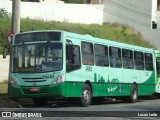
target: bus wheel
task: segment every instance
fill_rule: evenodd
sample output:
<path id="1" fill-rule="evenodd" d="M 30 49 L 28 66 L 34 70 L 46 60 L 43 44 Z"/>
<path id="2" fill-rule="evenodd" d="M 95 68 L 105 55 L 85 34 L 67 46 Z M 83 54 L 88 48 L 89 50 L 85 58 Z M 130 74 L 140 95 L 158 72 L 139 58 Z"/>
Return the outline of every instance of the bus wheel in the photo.
<path id="1" fill-rule="evenodd" d="M 47 101 L 47 99 L 45 98 L 32 98 L 33 102 L 36 106 L 42 106 L 46 105 Z"/>
<path id="2" fill-rule="evenodd" d="M 92 93 L 91 88 L 88 84 L 84 84 L 82 90 L 82 95 L 80 101 L 82 106 L 84 107 L 88 107 L 91 103 L 92 97 Z"/>
<path id="3" fill-rule="evenodd" d="M 134 84 L 131 85 L 131 89 L 130 93 L 131 91 L 130 95 L 129 102 L 133 103 L 137 102 L 138 98 L 138 90 L 136 85 Z"/>

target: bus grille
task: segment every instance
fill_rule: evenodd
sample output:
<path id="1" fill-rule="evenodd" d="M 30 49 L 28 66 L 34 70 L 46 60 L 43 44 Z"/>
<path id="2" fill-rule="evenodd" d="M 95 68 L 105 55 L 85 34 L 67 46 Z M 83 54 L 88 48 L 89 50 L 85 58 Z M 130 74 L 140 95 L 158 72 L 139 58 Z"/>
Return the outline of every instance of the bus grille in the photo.
<path id="1" fill-rule="evenodd" d="M 22 80 L 25 82 L 43 82 L 48 81 L 41 78 L 24 78 L 23 76 Z"/>

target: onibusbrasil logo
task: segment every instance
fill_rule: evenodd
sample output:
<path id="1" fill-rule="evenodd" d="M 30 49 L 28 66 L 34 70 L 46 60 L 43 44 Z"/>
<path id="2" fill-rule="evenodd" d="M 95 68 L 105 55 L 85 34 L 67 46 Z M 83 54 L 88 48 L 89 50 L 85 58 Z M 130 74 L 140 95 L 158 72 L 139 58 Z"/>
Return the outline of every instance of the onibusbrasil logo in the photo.
<path id="1" fill-rule="evenodd" d="M 4 118 L 8 117 L 6 118 L 14 117 L 19 118 L 32 117 L 42 117 L 42 114 L 39 112 L 36 113 L 32 112 L 2 112 L 2 117 L 6 117 Z"/>

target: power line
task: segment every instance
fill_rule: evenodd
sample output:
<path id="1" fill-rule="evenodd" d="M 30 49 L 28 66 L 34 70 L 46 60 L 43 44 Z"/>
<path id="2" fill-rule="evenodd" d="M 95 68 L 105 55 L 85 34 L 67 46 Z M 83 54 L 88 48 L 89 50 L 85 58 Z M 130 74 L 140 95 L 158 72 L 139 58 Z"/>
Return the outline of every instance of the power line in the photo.
<path id="1" fill-rule="evenodd" d="M 137 8 L 138 8 L 140 7 L 136 5 L 129 2 L 126 1 L 128 0 L 120 0 L 124 2 L 122 3 L 128 3 L 128 4 L 133 6 Z M 140 8 L 142 10 L 150 12 L 150 9 Z M 105 1 L 106 0 L 104 0 L 104 1 Z"/>
<path id="2" fill-rule="evenodd" d="M 120 4 L 118 4 L 110 0 L 104 0 L 104 2 L 113 6 L 119 7 L 120 9 L 127 10 L 131 12 L 138 14 L 136 15 L 141 15 L 145 17 L 151 18 L 152 17 L 156 17 L 154 18 L 160 19 L 160 17 L 157 17 L 143 13 L 132 9 L 124 6 Z M 108 1 L 108 2 L 107 3 L 107 1 Z"/>
<path id="3" fill-rule="evenodd" d="M 139 15 L 143 15 L 145 17 L 150 17 L 150 15 L 147 15 L 145 14 L 134 10 L 121 5 L 109 0 L 107 0 L 104 2 L 113 6 L 119 7 L 120 9 L 127 10 L 131 12 L 135 13 Z M 106 2 L 107 1 L 109 2 Z"/>
<path id="4" fill-rule="evenodd" d="M 136 20 L 134 20 L 131 18 L 130 18 L 127 16 L 117 13 L 105 8 L 104 9 L 102 8 L 97 7 L 93 5 L 88 4 L 91 6 L 97 9 L 101 10 L 110 14 L 124 19 L 132 22 L 140 24 L 147 27 L 151 27 L 150 24 L 140 21 Z"/>

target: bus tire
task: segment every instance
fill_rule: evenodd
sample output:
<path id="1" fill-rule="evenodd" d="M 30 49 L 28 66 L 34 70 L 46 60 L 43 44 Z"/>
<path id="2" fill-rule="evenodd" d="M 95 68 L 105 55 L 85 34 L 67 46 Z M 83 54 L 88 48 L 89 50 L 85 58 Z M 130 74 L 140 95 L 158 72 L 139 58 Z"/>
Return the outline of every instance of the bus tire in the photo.
<path id="1" fill-rule="evenodd" d="M 12 101 L 17 101 L 17 98 L 15 97 L 11 97 L 10 88 L 10 84 L 8 80 L 8 99 Z"/>
<path id="2" fill-rule="evenodd" d="M 138 90 L 136 85 L 134 83 L 133 85 L 132 83 L 131 87 L 130 91 L 131 89 L 130 93 L 129 102 L 133 103 L 137 102 L 138 98 Z"/>
<path id="3" fill-rule="evenodd" d="M 10 90 L 10 84 L 8 80 L 8 98 L 11 99 Z"/>
<path id="4" fill-rule="evenodd" d="M 80 99 L 81 105 L 81 106 L 86 107 L 87 107 L 91 104 L 92 98 L 92 92 L 91 87 L 87 84 L 85 83 L 82 88 L 82 94 Z"/>
<path id="5" fill-rule="evenodd" d="M 35 106 L 45 106 L 47 102 L 47 99 L 45 98 L 32 98 L 33 102 Z"/>

